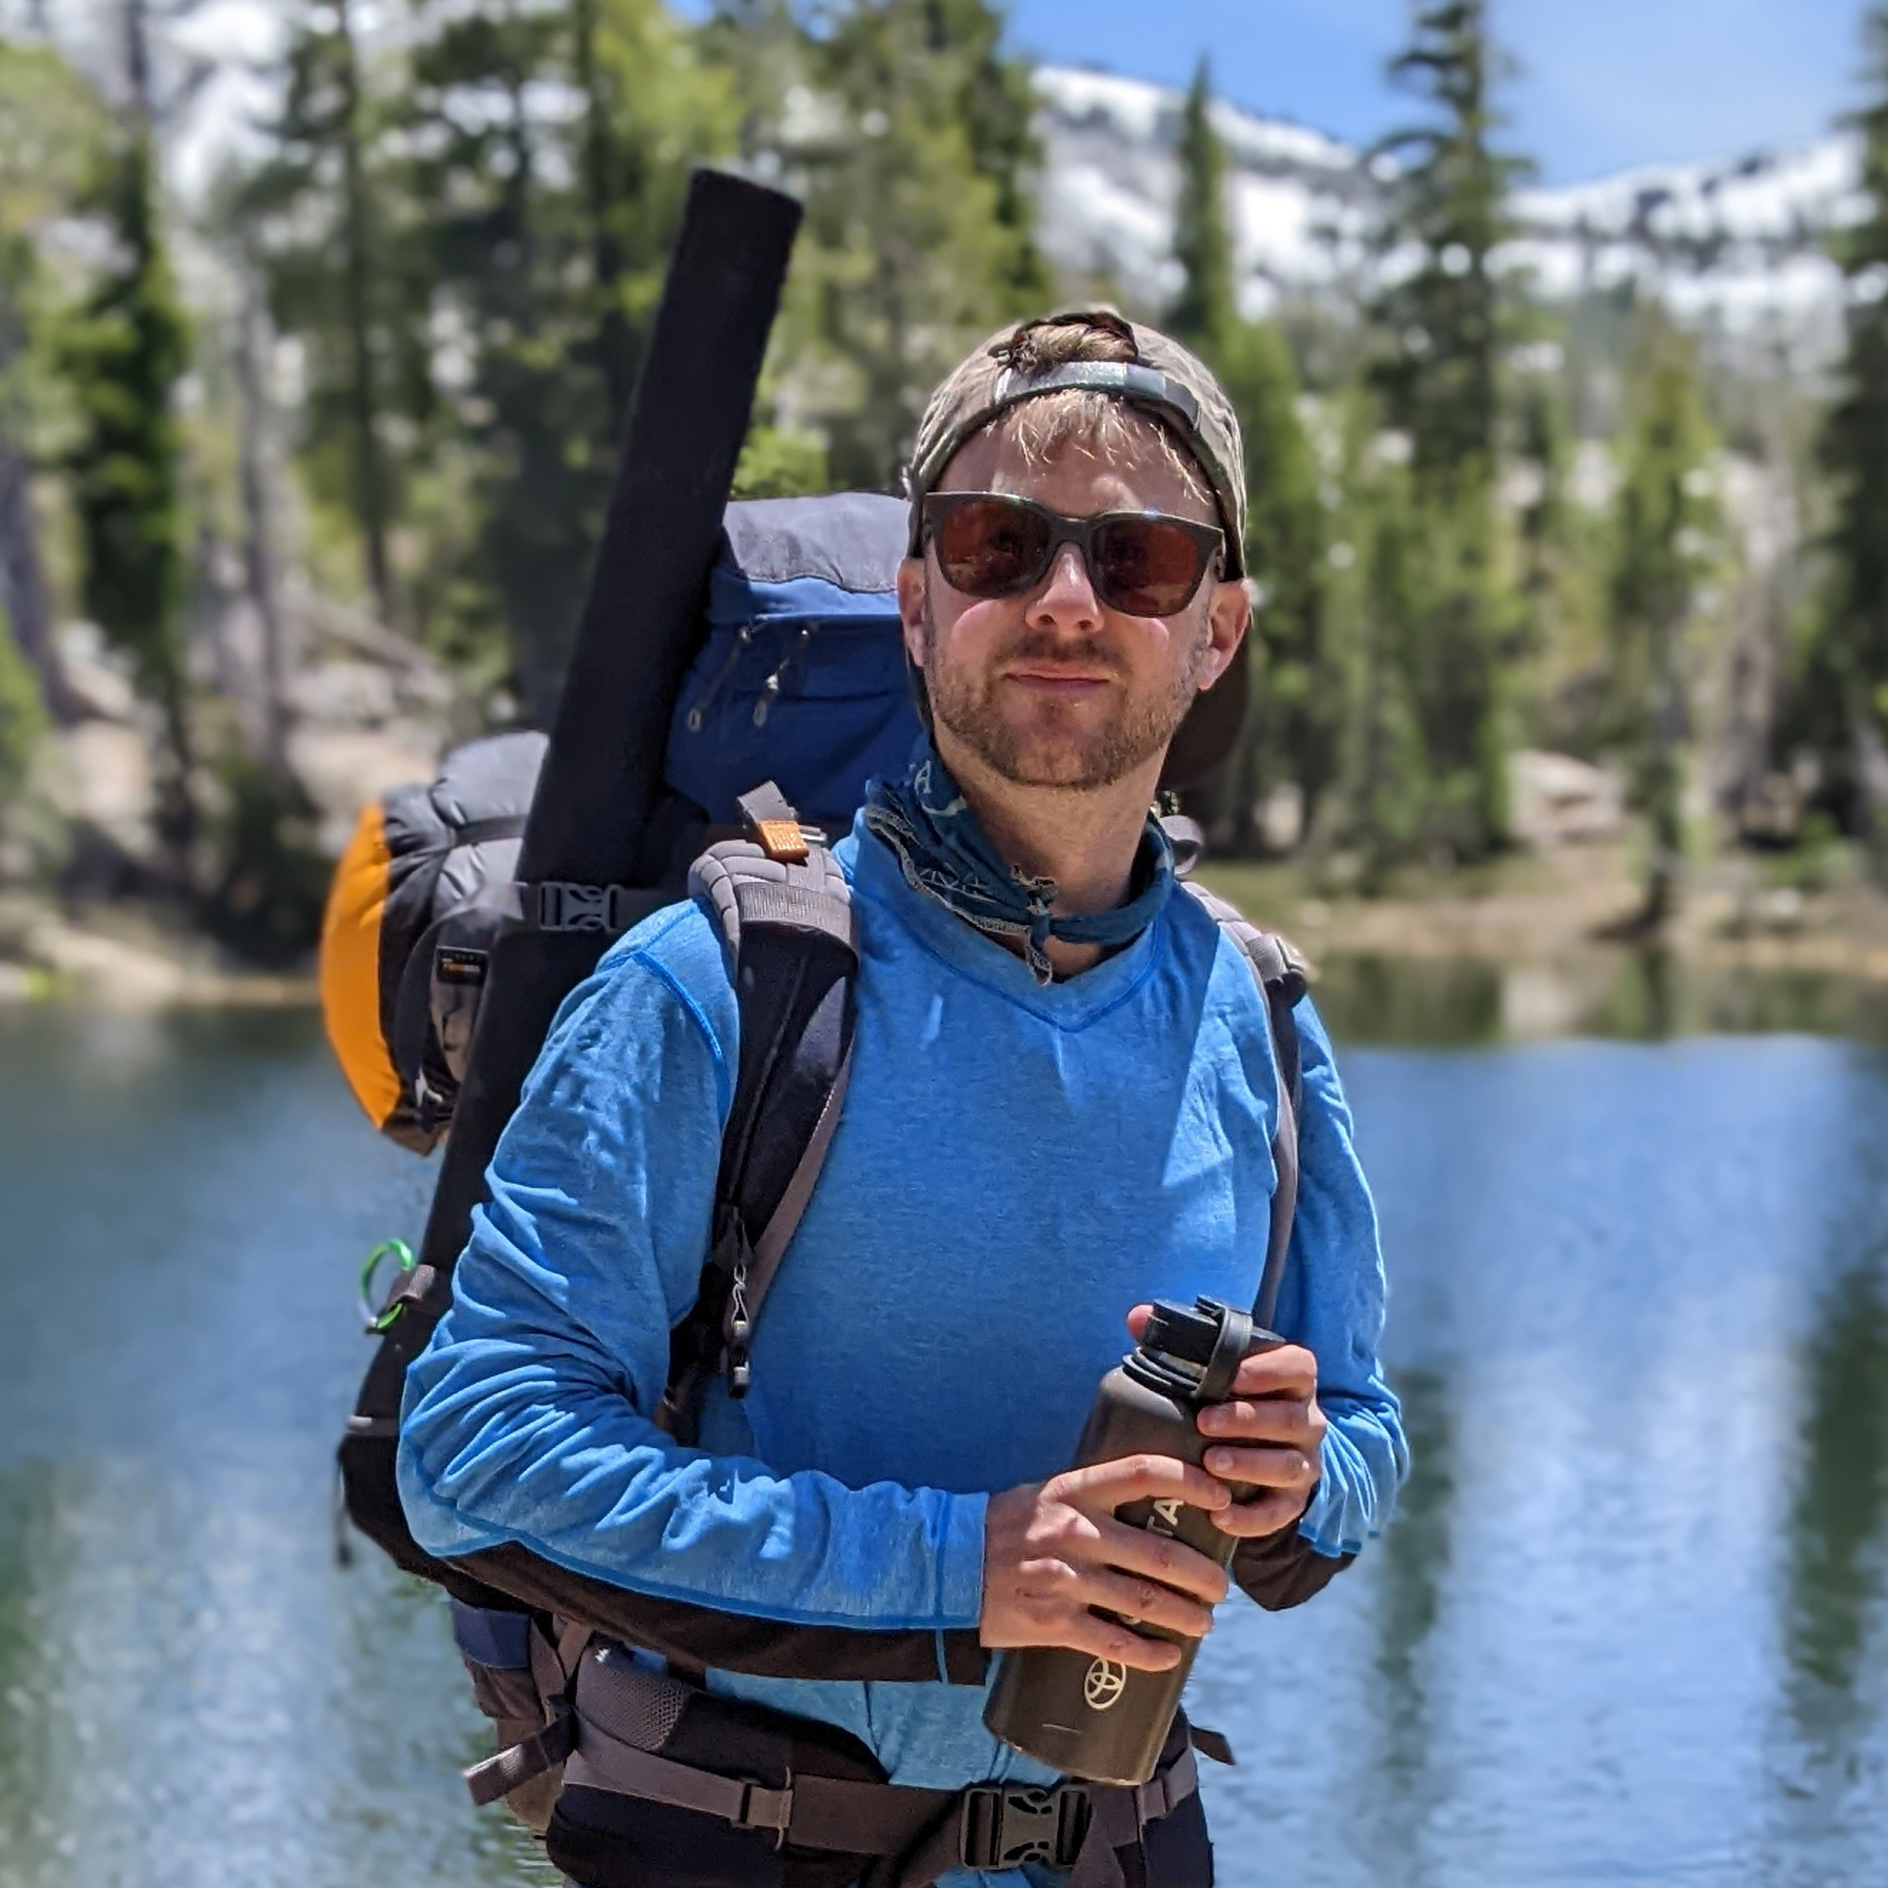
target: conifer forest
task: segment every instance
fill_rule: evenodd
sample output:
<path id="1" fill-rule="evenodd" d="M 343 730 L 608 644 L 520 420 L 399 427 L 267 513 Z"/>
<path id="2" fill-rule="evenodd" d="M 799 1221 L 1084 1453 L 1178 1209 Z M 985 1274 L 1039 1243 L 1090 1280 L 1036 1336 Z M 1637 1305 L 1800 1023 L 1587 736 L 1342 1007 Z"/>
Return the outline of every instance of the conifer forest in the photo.
<path id="1" fill-rule="evenodd" d="M 208 79 L 186 0 L 98 0 L 76 35 L 30 0 L 0 5 L 0 888 L 163 904 L 256 961 L 306 951 L 352 804 L 474 731 L 547 723 L 583 595 L 621 430 L 691 166 L 713 162 L 792 190 L 807 214 L 737 487 L 742 495 L 894 489 L 924 397 L 969 345 L 1011 318 L 1098 298 L 1167 325 L 1215 365 L 1241 413 L 1252 498 L 1246 560 L 1257 588 L 1253 706 L 1238 753 L 1198 804 L 1220 856 L 1294 861 L 1314 881 L 1367 894 L 1404 874 L 1472 871 L 1530 844 L 1529 783 L 1556 767 L 1610 786 L 1647 934 L 1664 926 L 1709 861 L 1749 857 L 1779 882 L 1888 880 L 1888 7 L 1874 7 L 1854 55 L 1867 106 L 1839 132 L 1859 154 L 1841 215 L 1810 239 L 1844 282 L 1827 347 L 1794 349 L 1717 320 L 1643 271 L 1568 279 L 1529 266 L 1522 224 L 1532 171 L 1505 115 L 1501 11 L 1482 0 L 1418 0 L 1391 70 L 1403 114 L 1353 158 L 1356 269 L 1257 293 L 1236 188 L 1253 164 L 1207 62 L 1154 129 L 1149 194 L 1166 208 L 1158 268 L 1132 271 L 1049 239 L 1043 89 L 991 0 L 725 0 L 683 16 L 652 0 L 288 0 L 266 108 L 183 175 Z"/>

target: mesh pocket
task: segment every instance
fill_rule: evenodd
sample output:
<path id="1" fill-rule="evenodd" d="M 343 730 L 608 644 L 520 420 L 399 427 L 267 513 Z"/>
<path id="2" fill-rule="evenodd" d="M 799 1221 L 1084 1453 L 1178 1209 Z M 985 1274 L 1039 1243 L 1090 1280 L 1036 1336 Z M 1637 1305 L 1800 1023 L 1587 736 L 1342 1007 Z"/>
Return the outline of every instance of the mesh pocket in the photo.
<path id="1" fill-rule="evenodd" d="M 593 1655 L 581 1668 L 576 1706 L 580 1717 L 621 1741 L 648 1752 L 660 1752 L 674 1732 L 688 1703 L 699 1694 L 672 1676 L 642 1667 L 622 1648 L 610 1647 Z"/>

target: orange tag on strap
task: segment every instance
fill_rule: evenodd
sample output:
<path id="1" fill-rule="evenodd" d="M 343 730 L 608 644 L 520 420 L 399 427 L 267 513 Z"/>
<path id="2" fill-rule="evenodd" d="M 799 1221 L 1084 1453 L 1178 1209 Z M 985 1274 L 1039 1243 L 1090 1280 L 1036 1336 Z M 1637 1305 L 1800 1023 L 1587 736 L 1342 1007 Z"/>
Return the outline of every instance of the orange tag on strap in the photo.
<path id="1" fill-rule="evenodd" d="M 757 841 L 769 859 L 777 863 L 805 863 L 810 856 L 806 840 L 796 820 L 767 819 L 755 822 L 754 829 Z"/>

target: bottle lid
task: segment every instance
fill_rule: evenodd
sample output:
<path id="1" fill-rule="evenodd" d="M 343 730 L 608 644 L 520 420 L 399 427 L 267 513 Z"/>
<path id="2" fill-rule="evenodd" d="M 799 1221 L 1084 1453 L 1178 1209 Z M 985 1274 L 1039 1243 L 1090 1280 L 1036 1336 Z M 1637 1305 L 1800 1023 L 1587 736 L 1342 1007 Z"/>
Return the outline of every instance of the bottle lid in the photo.
<path id="1" fill-rule="evenodd" d="M 1201 1404 L 1223 1401 L 1230 1391 L 1233 1378 L 1251 1343 L 1254 1328 L 1250 1315 L 1202 1295 L 1190 1309 L 1165 1300 L 1155 1303 L 1139 1345 L 1144 1352 L 1158 1352 L 1188 1368 L 1185 1374 L 1198 1379 L 1192 1397 Z"/>

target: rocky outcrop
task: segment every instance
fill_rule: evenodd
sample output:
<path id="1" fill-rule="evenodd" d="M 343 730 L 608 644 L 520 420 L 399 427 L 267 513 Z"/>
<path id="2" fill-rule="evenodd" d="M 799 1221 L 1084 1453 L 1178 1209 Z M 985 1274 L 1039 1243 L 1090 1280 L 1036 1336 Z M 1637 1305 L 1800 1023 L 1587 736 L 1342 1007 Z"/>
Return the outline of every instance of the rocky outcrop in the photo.
<path id="1" fill-rule="evenodd" d="M 239 605 L 201 641 L 197 669 L 206 760 L 192 784 L 213 828 L 220 792 L 217 763 L 236 751 L 284 763 L 291 785 L 312 806 L 318 848 L 338 857 L 365 802 L 394 786 L 429 778 L 448 741 L 476 725 L 478 717 L 439 663 L 421 648 L 332 603 L 305 593 L 292 600 L 298 658 L 273 721 L 282 731 L 280 757 L 258 755 L 249 684 L 260 658 Z M 145 889 L 163 873 L 158 813 L 161 727 L 133 687 L 129 671 L 90 623 L 63 624 L 54 645 L 69 717 L 41 745 L 0 877 L 75 879 L 81 892 L 108 896 Z"/>

